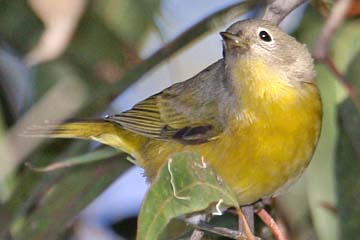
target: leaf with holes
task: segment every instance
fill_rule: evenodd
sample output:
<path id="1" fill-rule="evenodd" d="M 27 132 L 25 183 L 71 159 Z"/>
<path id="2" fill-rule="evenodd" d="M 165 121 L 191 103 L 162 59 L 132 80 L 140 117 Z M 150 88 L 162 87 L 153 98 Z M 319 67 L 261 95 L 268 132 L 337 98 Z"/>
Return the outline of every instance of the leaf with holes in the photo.
<path id="1" fill-rule="evenodd" d="M 170 221 L 171 219 L 188 214 L 196 212 L 203 211 L 207 209 L 215 212 L 219 210 L 218 205 L 230 207 L 230 206 L 237 207 L 238 205 L 235 195 L 231 190 L 221 179 L 204 159 L 198 155 L 193 153 L 181 153 L 175 155 L 167 161 L 169 162 L 163 166 L 157 178 L 150 189 L 143 204 L 140 214 L 138 224 L 137 240 L 158 239 Z M 213 210 L 209 207 L 215 207 Z"/>

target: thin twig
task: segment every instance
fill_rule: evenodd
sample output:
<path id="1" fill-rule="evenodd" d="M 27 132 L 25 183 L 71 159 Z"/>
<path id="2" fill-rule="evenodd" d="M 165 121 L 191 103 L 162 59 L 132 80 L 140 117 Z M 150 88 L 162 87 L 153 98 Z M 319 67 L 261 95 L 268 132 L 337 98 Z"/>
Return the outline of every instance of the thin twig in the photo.
<path id="1" fill-rule="evenodd" d="M 272 201 L 272 207 L 276 212 L 277 218 L 276 220 L 282 230 L 285 234 L 287 236 L 294 236 L 295 233 L 294 230 L 290 224 L 289 215 L 285 208 L 284 207 L 283 203 L 276 198 L 273 198 Z"/>
<path id="2" fill-rule="evenodd" d="M 252 231 L 244 214 L 240 207 L 237 210 L 237 214 L 239 218 L 239 232 L 241 228 L 243 230 L 246 237 L 250 240 L 255 240 L 256 237 L 254 235 Z"/>
<path id="3" fill-rule="evenodd" d="M 267 5 L 263 18 L 265 20 L 267 20 L 277 25 L 291 12 L 296 8 L 305 2 L 305 0 L 273 0 Z"/>
<path id="4" fill-rule="evenodd" d="M 336 77 L 339 82 L 344 86 L 353 102 L 354 102 L 357 108 L 360 109 L 359 95 L 356 89 L 356 87 L 347 81 L 344 76 L 337 67 L 333 60 L 328 56 L 326 56 L 322 61 L 331 71 Z"/>
<path id="5" fill-rule="evenodd" d="M 273 233 L 276 240 L 287 240 L 287 238 L 280 229 L 276 222 L 271 216 L 265 209 L 262 209 L 258 211 L 257 214 L 264 223 L 270 228 Z"/>
<path id="6" fill-rule="evenodd" d="M 246 206 L 241 206 L 241 209 L 245 216 L 248 224 L 252 232 L 255 232 L 254 225 L 254 206 L 252 205 L 244 205 Z M 242 231 L 240 228 L 239 231 L 241 230 Z M 237 214 L 236 212 L 235 214 Z"/>
<path id="7" fill-rule="evenodd" d="M 332 72 L 336 77 L 339 82 L 344 86 L 348 93 L 350 97 L 354 102 L 358 109 L 360 109 L 360 104 L 357 91 L 355 87 L 345 79 L 343 75 L 339 70 L 329 55 L 329 49 L 332 38 L 337 30 L 341 25 L 345 18 L 352 1 L 350 0 L 338 0 L 333 7 L 327 20 L 315 44 L 315 48 L 313 50 L 313 57 L 318 60 L 323 62 Z"/>
<path id="8" fill-rule="evenodd" d="M 320 204 L 320 206 L 332 213 L 332 214 L 337 215 L 339 212 L 338 208 L 331 203 L 330 202 L 322 201 Z"/>
<path id="9" fill-rule="evenodd" d="M 335 4 L 331 11 L 331 12 L 325 24 L 315 45 L 315 47 L 313 51 L 313 55 L 316 59 L 323 60 L 328 56 L 328 52 L 330 44 L 332 37 L 338 28 L 342 23 L 350 6 L 352 1 L 350 0 L 338 0 Z"/>

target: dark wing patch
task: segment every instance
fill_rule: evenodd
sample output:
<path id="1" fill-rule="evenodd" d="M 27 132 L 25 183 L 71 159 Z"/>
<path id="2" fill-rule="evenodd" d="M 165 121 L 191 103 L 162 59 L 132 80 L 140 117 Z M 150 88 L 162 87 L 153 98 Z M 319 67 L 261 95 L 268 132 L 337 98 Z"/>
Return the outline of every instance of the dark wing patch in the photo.
<path id="1" fill-rule="evenodd" d="M 199 144 L 207 142 L 210 140 L 209 135 L 211 135 L 211 131 L 213 130 L 213 126 L 211 125 L 204 125 L 206 126 L 189 127 L 185 127 L 176 132 L 173 136 L 173 140 L 174 139 L 186 144 Z"/>

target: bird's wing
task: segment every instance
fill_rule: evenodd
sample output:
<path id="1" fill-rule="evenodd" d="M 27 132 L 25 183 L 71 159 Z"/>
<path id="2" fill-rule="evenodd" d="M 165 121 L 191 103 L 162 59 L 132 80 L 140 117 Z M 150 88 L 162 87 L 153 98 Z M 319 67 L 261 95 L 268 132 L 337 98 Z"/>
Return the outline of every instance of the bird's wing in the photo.
<path id="1" fill-rule="evenodd" d="M 210 113 L 204 118 L 200 117 L 196 111 L 201 111 L 195 106 L 199 104 L 191 104 L 190 101 L 182 102 L 176 102 L 176 96 L 172 96 L 166 91 L 153 96 L 139 103 L 129 110 L 124 112 L 107 118 L 107 120 L 121 125 L 125 129 L 152 138 L 167 140 L 173 140 L 181 142 L 185 144 L 197 144 L 206 142 L 215 139 L 222 131 L 220 124 L 211 115 L 217 114 L 214 112 Z M 193 117 L 191 115 L 193 111 Z"/>
<path id="2" fill-rule="evenodd" d="M 200 87 L 199 82 L 205 80 L 201 73 L 197 77 L 199 81 L 187 81 L 176 84 L 160 93 L 150 97 L 134 106 L 133 108 L 120 114 L 108 117 L 107 120 L 118 124 L 128 130 L 150 138 L 179 141 L 184 144 L 198 144 L 213 140 L 224 130 L 219 111 L 219 104 L 217 98 L 216 91 L 207 86 L 203 87 L 204 82 Z M 210 70 L 216 66 L 209 66 Z"/>

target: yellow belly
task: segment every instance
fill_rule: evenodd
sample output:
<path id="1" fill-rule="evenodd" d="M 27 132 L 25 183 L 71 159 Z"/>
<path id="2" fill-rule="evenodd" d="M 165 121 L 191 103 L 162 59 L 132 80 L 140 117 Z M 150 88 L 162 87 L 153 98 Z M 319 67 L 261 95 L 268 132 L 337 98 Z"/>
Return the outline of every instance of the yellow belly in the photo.
<path id="1" fill-rule="evenodd" d="M 236 193 L 240 204 L 248 204 L 267 196 L 272 196 L 298 178 L 304 170 L 311 159 L 318 140 L 321 126 L 321 102 L 318 90 L 314 83 L 300 83 L 295 87 L 284 84 L 280 81 L 270 81 L 258 83 L 254 82 L 256 91 L 242 94 L 242 105 L 232 113 L 237 116 L 231 116 L 225 130 L 216 140 L 199 145 L 191 145 L 185 146 L 180 143 L 151 140 L 143 149 L 143 164 L 150 178 L 155 176 L 159 168 L 173 153 L 183 151 L 192 151 L 200 153 Z"/>
<path id="2" fill-rule="evenodd" d="M 312 96 L 313 102 L 309 99 L 285 109 L 280 106 L 268 105 L 269 114 L 253 114 L 250 124 L 239 124 L 233 123 L 231 128 L 223 134 L 228 137 L 223 137 L 217 142 L 209 144 L 209 148 L 205 146 L 201 151 L 207 156 L 217 172 L 221 175 L 237 194 L 241 204 L 251 203 L 261 198 L 274 195 L 298 178 L 307 166 L 313 154 L 319 136 L 321 121 L 320 101 L 318 96 Z"/>

